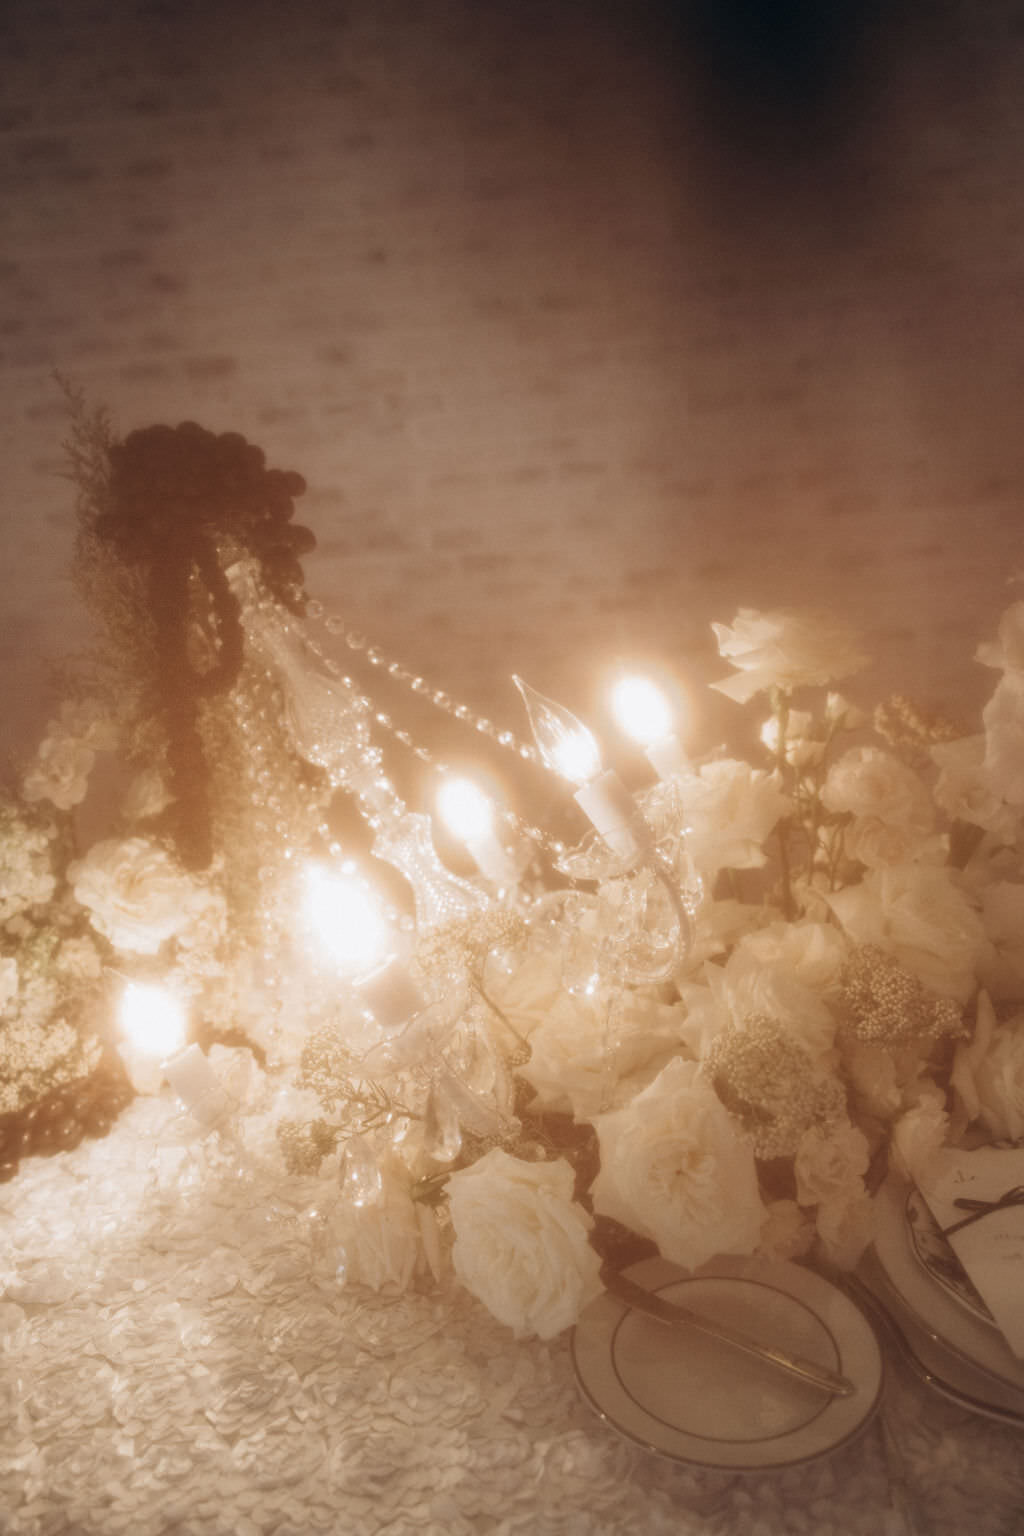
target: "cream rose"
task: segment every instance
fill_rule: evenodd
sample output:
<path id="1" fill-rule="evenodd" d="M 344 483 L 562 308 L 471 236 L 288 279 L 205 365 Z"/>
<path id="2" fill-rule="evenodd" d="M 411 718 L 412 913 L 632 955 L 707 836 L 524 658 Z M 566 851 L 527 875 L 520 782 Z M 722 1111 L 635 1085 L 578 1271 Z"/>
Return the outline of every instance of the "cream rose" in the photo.
<path id="1" fill-rule="evenodd" d="M 757 693 L 776 687 L 788 691 L 807 685 L 822 685 L 860 670 L 868 661 L 851 629 L 829 614 L 800 613 L 790 610 L 759 611 L 741 608 L 731 626 L 712 624 L 722 657 L 738 669 L 738 674 L 711 685 L 737 702 L 746 703 Z"/>
<path id="2" fill-rule="evenodd" d="M 92 925 L 118 949 L 151 955 L 190 923 L 199 893 L 193 881 L 160 846 L 143 838 L 135 837 L 124 840 L 109 839 L 96 843 L 82 859 L 70 865 L 68 873 L 77 901 L 89 911 Z"/>
<path id="3" fill-rule="evenodd" d="M 69 810 L 84 799 L 88 788 L 88 779 L 95 760 L 95 752 L 89 747 L 69 736 L 59 735 L 47 735 L 40 744 L 34 762 L 26 774 L 22 786 L 25 799 L 29 801 L 48 800 L 61 810 Z"/>
<path id="4" fill-rule="evenodd" d="M 447 1187 L 455 1240 L 452 1256 L 455 1271 L 464 1286 L 519 1337 L 535 1335 L 548 1340 L 572 1325 L 584 1307 L 601 1292 L 600 1260 L 588 1240 L 591 1218 L 573 1199 L 574 1173 L 566 1160 L 528 1164 L 495 1147 L 474 1164 L 451 1175 Z"/>
<path id="5" fill-rule="evenodd" d="M 686 847 L 702 877 L 709 886 L 720 870 L 762 867 L 767 862 L 763 844 L 778 821 L 792 810 L 792 802 L 781 791 L 773 775 L 754 769 L 741 760 L 721 759 L 702 766 L 699 773 L 687 779 L 685 789 L 686 814 L 691 830 L 687 838 Z"/>
<path id="6" fill-rule="evenodd" d="M 743 1254 L 755 1251 L 765 1211 L 760 1198 L 753 1150 L 695 1062 L 675 1059 L 625 1108 L 595 1118 L 602 1164 L 592 1189 L 595 1209 L 655 1241 L 664 1256 L 692 1270 L 718 1254 Z"/>
<path id="7" fill-rule="evenodd" d="M 563 992 L 530 1036 L 531 1059 L 521 1068 L 523 1077 L 537 1090 L 541 1106 L 555 1110 L 568 1110 L 584 1121 L 613 1104 L 620 1082 L 647 1067 L 661 1066 L 679 1046 L 684 1034 L 684 1020 L 681 1008 L 626 991 L 610 1005 L 593 1004 Z"/>
<path id="8" fill-rule="evenodd" d="M 863 1133 L 848 1121 L 844 1124 L 808 1128 L 801 1137 L 794 1160 L 797 1198 L 801 1205 L 814 1205 L 863 1193 L 863 1177 L 870 1163 L 870 1147 Z"/>
<path id="9" fill-rule="evenodd" d="M 947 868 L 924 863 L 870 871 L 862 882 L 828 897 L 833 912 L 856 944 L 875 944 L 898 961 L 934 993 L 965 1003 L 975 988 L 977 968 L 990 951 L 981 919 Z"/>

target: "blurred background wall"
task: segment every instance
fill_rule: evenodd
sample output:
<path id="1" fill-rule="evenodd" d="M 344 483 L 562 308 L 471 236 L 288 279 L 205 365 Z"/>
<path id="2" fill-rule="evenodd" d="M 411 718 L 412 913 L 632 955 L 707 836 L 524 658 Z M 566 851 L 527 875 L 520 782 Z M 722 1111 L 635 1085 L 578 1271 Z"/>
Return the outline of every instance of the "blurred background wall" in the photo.
<path id="1" fill-rule="evenodd" d="M 21 751 L 44 722 L 46 660 L 82 645 L 88 628 L 67 579 L 74 493 L 61 475 L 66 416 L 56 369 L 112 414 L 119 430 L 186 419 L 243 433 L 310 484 L 298 512 L 320 541 L 306 568 L 310 591 L 435 684 L 521 729 L 511 671 L 591 717 L 607 670 L 618 658 L 660 661 L 692 687 L 691 745 L 701 751 L 736 728 L 737 713 L 698 685 L 722 673 L 709 625 L 744 606 L 821 605 L 862 625 L 878 663 L 854 692 L 896 688 L 972 722 L 991 679 L 971 658 L 1010 598 L 1022 554 L 1021 305 L 1024 294 L 1024 6 L 1004 0 L 938 0 L 932 4 L 616 0 L 305 0 L 296 8 L 259 0 L 9 0 L 0 17 L 0 508 L 5 556 L 0 611 L 6 748 Z"/>

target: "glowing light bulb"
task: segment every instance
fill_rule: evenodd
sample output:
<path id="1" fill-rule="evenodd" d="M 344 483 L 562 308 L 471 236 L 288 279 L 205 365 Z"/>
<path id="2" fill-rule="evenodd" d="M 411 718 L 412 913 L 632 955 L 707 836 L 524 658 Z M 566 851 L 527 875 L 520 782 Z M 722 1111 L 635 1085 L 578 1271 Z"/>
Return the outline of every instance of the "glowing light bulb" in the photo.
<path id="1" fill-rule="evenodd" d="M 165 1078 L 169 1082 L 180 1100 L 204 1131 L 210 1131 L 223 1122 L 234 1104 L 197 1043 L 186 1046 L 187 1022 L 184 1007 L 169 989 L 153 984 L 132 982 L 126 985 L 119 1004 L 119 1022 L 125 1038 L 119 1050 L 136 1092 L 158 1094 Z"/>
<path id="2" fill-rule="evenodd" d="M 626 787 L 612 770 L 603 770 L 599 747 L 591 732 L 571 712 L 545 698 L 515 675 L 513 680 L 522 695 L 538 749 L 546 766 L 578 786 L 574 797 L 609 847 L 622 858 L 634 858 L 642 852 L 649 839 L 632 797 Z"/>
<path id="3" fill-rule="evenodd" d="M 673 724 L 672 712 L 665 694 L 650 680 L 642 676 L 628 676 L 618 679 L 612 690 L 612 707 L 620 729 L 640 746 L 648 747 L 672 734 Z"/>
<path id="4" fill-rule="evenodd" d="M 310 928 L 342 975 L 349 978 L 363 1005 L 386 1031 L 397 1029 L 426 1006 L 425 999 L 405 965 L 394 952 L 394 935 L 368 884 L 356 874 L 354 865 L 346 863 L 337 872 L 319 864 L 309 864 L 304 871 L 304 912 Z"/>
<path id="5" fill-rule="evenodd" d="M 385 958 L 391 945 L 391 930 L 366 882 L 359 878 L 350 864 L 335 871 L 319 863 L 306 865 L 303 877 L 303 911 L 308 927 L 342 975 L 351 976 L 371 970 Z"/>
<path id="6" fill-rule="evenodd" d="M 665 694 L 648 678 L 633 675 L 620 678 L 613 687 L 611 701 L 616 720 L 623 732 L 643 748 L 649 761 L 663 781 L 688 771 L 689 762 L 674 729 L 673 711 Z"/>
<path id="7" fill-rule="evenodd" d="M 522 695 L 533 734 L 542 758 L 547 768 L 580 787 L 599 776 L 602 770 L 602 760 L 598 743 L 587 727 L 568 710 L 543 696 L 517 675 L 512 679 Z"/>
<path id="8" fill-rule="evenodd" d="M 126 986 L 120 999 L 119 1022 L 126 1039 L 136 1051 L 156 1062 L 161 1062 L 183 1049 L 186 1037 L 186 1018 L 182 1005 L 168 990 L 157 985 L 132 982 Z"/>
<path id="9" fill-rule="evenodd" d="M 498 839 L 494 827 L 494 808 L 488 796 L 470 778 L 445 776 L 437 792 L 437 808 L 443 822 L 454 837 L 463 842 L 483 874 L 498 885 L 509 885 L 515 878 L 514 865 Z"/>

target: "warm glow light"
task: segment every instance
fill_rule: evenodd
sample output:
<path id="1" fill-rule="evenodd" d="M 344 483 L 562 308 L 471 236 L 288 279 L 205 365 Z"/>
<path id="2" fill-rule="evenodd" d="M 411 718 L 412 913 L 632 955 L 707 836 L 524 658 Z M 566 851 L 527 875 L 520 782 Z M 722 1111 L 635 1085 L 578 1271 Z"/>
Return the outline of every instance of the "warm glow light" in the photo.
<path id="1" fill-rule="evenodd" d="M 184 1048 L 186 1033 L 186 1021 L 184 1009 L 178 1000 L 165 989 L 153 984 L 129 983 L 125 988 L 120 1001 L 119 1017 L 122 1030 L 131 1044 L 141 1052 L 159 1061 L 172 1056 Z"/>
<path id="2" fill-rule="evenodd" d="M 462 777 L 444 777 L 437 792 L 437 806 L 440 816 L 453 836 L 468 844 L 490 836 L 493 831 L 493 808 L 490 799 L 472 780 Z"/>
<path id="3" fill-rule="evenodd" d="M 666 696 L 653 682 L 642 676 L 626 676 L 617 681 L 612 690 L 612 706 L 616 720 L 623 732 L 642 747 L 648 747 L 671 736 L 674 728 L 672 711 Z"/>
<path id="4" fill-rule="evenodd" d="M 381 963 L 391 947 L 391 930 L 370 888 L 351 868 L 335 870 L 319 864 L 309 864 L 304 871 L 303 909 L 308 926 L 342 975 L 354 975 L 368 971 Z"/>
<path id="5" fill-rule="evenodd" d="M 584 724 L 568 710 L 541 695 L 516 675 L 513 680 L 523 696 L 531 726 L 541 757 L 547 767 L 578 786 L 583 786 L 598 776 L 603 768 L 598 742 Z"/>

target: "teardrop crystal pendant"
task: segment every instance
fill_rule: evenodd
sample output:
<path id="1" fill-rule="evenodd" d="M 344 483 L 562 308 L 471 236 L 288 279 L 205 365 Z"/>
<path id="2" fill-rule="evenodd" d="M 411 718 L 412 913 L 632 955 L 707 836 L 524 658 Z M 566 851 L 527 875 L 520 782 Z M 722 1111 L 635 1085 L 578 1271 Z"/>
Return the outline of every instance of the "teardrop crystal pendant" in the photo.
<path id="1" fill-rule="evenodd" d="M 523 699 L 532 731 L 543 762 L 549 770 L 579 786 L 598 776 L 602 769 L 601 753 L 596 739 L 586 726 L 566 708 L 548 699 L 530 686 L 517 674 L 512 678 Z"/>

